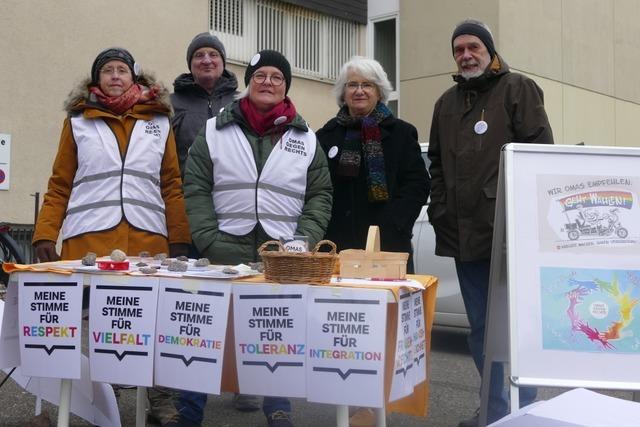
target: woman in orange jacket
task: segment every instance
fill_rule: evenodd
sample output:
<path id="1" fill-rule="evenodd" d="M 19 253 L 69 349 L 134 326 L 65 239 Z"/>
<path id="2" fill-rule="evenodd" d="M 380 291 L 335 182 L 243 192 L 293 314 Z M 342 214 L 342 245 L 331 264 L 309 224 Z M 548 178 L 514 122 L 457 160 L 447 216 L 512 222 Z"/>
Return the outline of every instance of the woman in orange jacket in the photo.
<path id="1" fill-rule="evenodd" d="M 153 253 L 168 252 L 173 256 L 186 254 L 190 236 L 185 210 L 174 137 L 168 118 L 171 111 L 167 91 L 149 76 L 141 74 L 131 54 L 123 48 L 109 48 L 100 53 L 93 62 L 91 76 L 71 93 L 65 105 L 68 115 L 64 122 L 58 151 L 35 230 L 33 241 L 37 256 L 41 262 L 58 260 L 55 243 L 62 232 L 62 259 L 79 259 L 90 251 L 102 257 L 117 248 L 134 255 L 144 250 Z"/>

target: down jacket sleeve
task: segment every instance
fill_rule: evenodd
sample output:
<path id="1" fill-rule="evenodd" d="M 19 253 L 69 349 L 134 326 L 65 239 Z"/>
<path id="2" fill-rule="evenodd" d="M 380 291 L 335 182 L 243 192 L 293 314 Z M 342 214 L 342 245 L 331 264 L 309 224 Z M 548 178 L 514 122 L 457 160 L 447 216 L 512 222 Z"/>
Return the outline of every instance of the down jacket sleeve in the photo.
<path id="1" fill-rule="evenodd" d="M 207 249 L 218 237 L 218 223 L 216 214 L 214 209 L 212 193 L 213 187 L 213 166 L 205 136 L 205 128 L 203 127 L 190 148 L 185 167 L 184 192 L 187 214 L 193 242 L 200 253 L 206 253 Z"/>

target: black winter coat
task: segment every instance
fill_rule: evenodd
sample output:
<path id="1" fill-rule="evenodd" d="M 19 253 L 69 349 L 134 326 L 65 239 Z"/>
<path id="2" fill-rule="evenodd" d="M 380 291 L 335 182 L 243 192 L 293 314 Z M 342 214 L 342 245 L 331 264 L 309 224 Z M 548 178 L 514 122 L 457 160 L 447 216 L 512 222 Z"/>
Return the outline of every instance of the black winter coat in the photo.
<path id="1" fill-rule="evenodd" d="M 315 134 L 327 155 L 333 154 L 332 147 L 337 147 L 338 151 L 333 157 L 328 158 L 329 168 L 334 189 L 332 215 L 327 231 L 326 238 L 336 243 L 338 250 L 347 249 L 365 249 L 367 234 L 369 225 L 379 225 L 381 234 L 381 250 L 387 251 L 412 253 L 411 242 L 413 226 L 429 196 L 430 182 L 417 138 L 417 131 L 413 125 L 393 117 L 388 117 L 380 123 L 381 138 L 387 183 L 390 199 L 386 202 L 369 202 L 368 197 L 367 170 L 362 152 L 359 176 L 354 178 L 338 176 L 336 172 L 345 137 L 346 128 L 338 123 L 336 118 L 331 119 Z M 413 273 L 413 263 L 410 255 L 408 266 L 408 272 Z"/>
<path id="2" fill-rule="evenodd" d="M 175 135 L 180 170 L 182 178 L 184 179 L 185 164 L 189 148 L 208 119 L 218 114 L 222 107 L 233 101 L 237 92 L 238 83 L 235 74 L 225 69 L 217 82 L 212 95 L 195 82 L 191 73 L 182 74 L 174 80 L 174 92 L 170 97 L 174 112 L 171 120 Z"/>

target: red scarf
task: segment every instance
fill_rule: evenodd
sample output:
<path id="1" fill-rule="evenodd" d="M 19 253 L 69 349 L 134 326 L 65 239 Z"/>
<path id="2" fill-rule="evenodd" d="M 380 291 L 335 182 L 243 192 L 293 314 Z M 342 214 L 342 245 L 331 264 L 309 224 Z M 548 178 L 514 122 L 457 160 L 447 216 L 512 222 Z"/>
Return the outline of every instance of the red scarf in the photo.
<path id="1" fill-rule="evenodd" d="M 93 86 L 89 88 L 90 92 L 96 95 L 100 103 L 118 115 L 122 114 L 133 106 L 138 103 L 144 103 L 156 98 L 158 93 L 159 87 L 154 85 L 148 88 L 140 86 L 139 84 L 133 84 L 130 88 L 121 95 L 113 97 L 105 95 L 101 89 L 97 86 Z"/>
<path id="2" fill-rule="evenodd" d="M 240 108 L 243 115 L 253 130 L 260 136 L 262 136 L 273 129 L 278 128 L 282 128 L 296 117 L 296 110 L 291 100 L 287 97 L 281 102 L 265 113 L 259 112 L 249 98 L 245 97 L 240 100 Z M 286 120 L 282 121 L 278 120 L 280 123 L 273 123 L 280 117 L 285 117 Z"/>

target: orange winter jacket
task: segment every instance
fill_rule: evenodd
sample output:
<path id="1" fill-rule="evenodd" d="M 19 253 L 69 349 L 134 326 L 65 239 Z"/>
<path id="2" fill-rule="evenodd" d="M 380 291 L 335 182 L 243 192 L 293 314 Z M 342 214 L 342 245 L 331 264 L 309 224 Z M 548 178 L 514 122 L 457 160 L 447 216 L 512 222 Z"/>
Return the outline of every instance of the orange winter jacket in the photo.
<path id="1" fill-rule="evenodd" d="M 109 255 L 113 249 L 120 249 L 131 255 L 136 255 L 142 251 L 148 251 L 153 254 L 161 252 L 169 253 L 169 243 L 190 243 L 190 234 L 185 209 L 173 130 L 169 132 L 162 163 L 160 182 L 162 197 L 165 203 L 168 238 L 132 227 L 124 217 L 117 226 L 108 230 L 82 234 L 63 241 L 61 259 L 79 259 L 89 251 L 94 252 L 99 256 Z M 64 122 L 59 145 L 48 187 L 34 232 L 33 243 L 44 240 L 57 241 L 64 219 L 78 163 L 76 148 L 69 117 Z M 118 142 L 121 155 L 125 155 L 129 142 L 129 137 L 137 120 L 150 120 L 155 113 L 167 114 L 171 111 L 166 103 L 156 102 L 144 104 L 138 104 L 119 116 L 90 101 L 88 96 L 67 104 L 71 114 L 82 114 L 85 119 L 104 120 L 113 132 Z"/>

